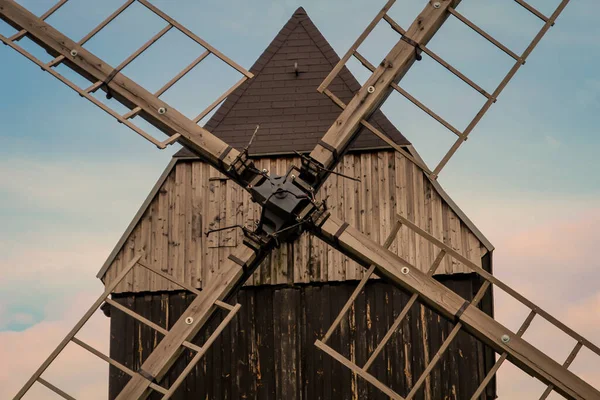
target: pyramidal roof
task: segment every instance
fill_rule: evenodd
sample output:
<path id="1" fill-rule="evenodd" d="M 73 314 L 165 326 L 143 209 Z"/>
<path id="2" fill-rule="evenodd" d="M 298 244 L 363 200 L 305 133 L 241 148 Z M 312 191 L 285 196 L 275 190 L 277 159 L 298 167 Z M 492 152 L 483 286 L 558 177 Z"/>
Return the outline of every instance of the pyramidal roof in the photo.
<path id="1" fill-rule="evenodd" d="M 224 102 L 204 127 L 235 148 L 241 149 L 247 145 L 257 125 L 261 126 L 250 148 L 250 155 L 271 155 L 290 154 L 294 151 L 305 152 L 311 151 L 342 111 L 325 95 L 317 92 L 317 88 L 340 59 L 310 19 L 303 8 L 299 8 L 281 30 L 250 70 L 255 76 L 236 89 Z M 347 104 L 361 86 L 345 66 L 328 88 Z M 411 144 L 378 109 L 369 119 L 372 124 L 401 146 Z M 385 149 L 390 146 L 363 127 L 349 150 Z M 174 157 L 195 156 L 184 147 Z M 294 72 L 296 62 L 299 73 Z"/>

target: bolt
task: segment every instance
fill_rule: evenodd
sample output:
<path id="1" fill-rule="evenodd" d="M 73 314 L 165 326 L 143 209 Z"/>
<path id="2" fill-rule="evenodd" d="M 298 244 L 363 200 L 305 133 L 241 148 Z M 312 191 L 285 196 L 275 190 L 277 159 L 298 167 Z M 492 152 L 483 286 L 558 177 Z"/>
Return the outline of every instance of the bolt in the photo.
<path id="1" fill-rule="evenodd" d="M 435 2 L 434 4 L 433 2 L 433 7 L 437 9 L 439 9 L 441 6 L 440 2 Z"/>
<path id="2" fill-rule="evenodd" d="M 296 176 L 292 174 L 291 177 L 292 181 L 293 180 L 297 177 Z"/>
<path id="3" fill-rule="evenodd" d="M 72 57 L 76 57 L 78 54 L 77 50 L 74 49 L 70 51 L 70 53 Z"/>
<path id="4" fill-rule="evenodd" d="M 167 111 L 165 107 L 161 107 L 158 109 L 158 113 L 161 115 L 164 115 L 166 112 Z"/>
<path id="5" fill-rule="evenodd" d="M 188 317 L 185 319 L 185 323 L 189 325 L 191 325 L 193 323 L 194 319 L 192 317 Z"/>
<path id="6" fill-rule="evenodd" d="M 266 169 L 262 169 L 263 174 L 264 173 L 267 173 L 269 171 Z"/>
<path id="7" fill-rule="evenodd" d="M 247 186 L 248 189 L 251 189 L 252 187 L 251 183 L 250 185 L 249 183 Z"/>
<path id="8" fill-rule="evenodd" d="M 402 267 L 401 272 L 403 273 L 401 274 L 407 275 L 409 272 L 410 271 L 408 267 Z"/>
<path id="9" fill-rule="evenodd" d="M 505 334 L 501 336 L 501 341 L 506 344 L 510 342 L 510 336 L 506 334 Z"/>
<path id="10" fill-rule="evenodd" d="M 375 87 L 373 86 L 369 86 L 367 90 L 369 94 L 370 93 L 371 94 L 375 92 Z"/>

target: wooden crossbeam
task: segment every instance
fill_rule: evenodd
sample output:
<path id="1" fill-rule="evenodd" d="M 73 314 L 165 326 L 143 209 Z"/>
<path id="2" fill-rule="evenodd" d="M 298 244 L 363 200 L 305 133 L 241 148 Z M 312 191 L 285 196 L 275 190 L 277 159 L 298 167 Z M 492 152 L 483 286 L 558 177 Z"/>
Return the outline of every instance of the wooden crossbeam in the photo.
<path id="1" fill-rule="evenodd" d="M 395 150 L 401 154 L 408 160 L 424 171 L 428 175 L 432 174 L 432 172 L 427 166 L 424 162 L 422 162 L 414 157 L 405 149 L 400 146 L 396 143 L 388 136 L 364 119 L 361 121 L 361 125 L 368 129 L 371 132 L 387 143 L 389 145 Z M 339 98 L 328 89 L 325 89 L 324 92 L 335 104 L 343 110 L 347 107 Z"/>
<path id="2" fill-rule="evenodd" d="M 107 285 L 103 293 L 92 305 L 79 321 L 65 337 L 50 355 L 25 384 L 13 399 L 16 400 L 20 400 L 37 380 L 40 378 L 43 373 L 62 351 L 81 329 L 96 311 L 104 301 L 112 292 L 116 287 L 127 275 L 143 255 L 140 254 L 131 260 L 116 277 L 114 281 Z"/>
<path id="3" fill-rule="evenodd" d="M 386 4 L 382 8 L 361 34 L 328 75 L 322 82 L 317 89 L 320 93 L 324 92 L 339 73 L 353 54 L 360 46 L 385 15 L 397 0 L 388 0 Z"/>
<path id="4" fill-rule="evenodd" d="M 160 130 L 169 136 L 180 135 L 179 141 L 210 164 L 219 168 L 228 169 L 239 154 L 238 150 L 232 149 L 224 142 L 186 117 L 178 111 L 119 72 L 112 78 L 113 68 L 78 44 L 12 0 L 0 0 L 0 18 L 20 30 L 26 30 L 36 43 L 52 54 L 64 57 L 61 61 L 92 83 L 111 81 L 105 85 L 115 99 L 130 109 L 141 108 L 139 115 Z M 199 43 L 233 67 L 243 69 L 214 48 L 145 0 L 137 0 L 188 36 Z M 143 136 L 145 133 L 120 115 L 116 115 L 96 100 L 95 104 Z M 28 54 L 13 42 L 2 36 L 0 40 L 34 61 Z M 61 80 L 90 101 L 94 98 L 68 81 Z M 59 79 L 60 75 L 43 64 L 39 65 Z M 247 71 L 244 75 L 252 77 Z"/>
<path id="5" fill-rule="evenodd" d="M 412 293 L 417 293 L 423 301 L 444 317 L 453 320 L 457 318 L 466 330 L 499 353 L 506 353 L 509 360 L 524 371 L 548 384 L 552 384 L 557 392 L 569 398 L 580 400 L 600 400 L 600 392 L 589 384 L 526 341 L 515 335 L 507 328 L 479 309 L 471 305 L 462 311 L 466 300 L 434 279 L 428 276 L 410 263 L 399 256 L 386 250 L 353 227 L 349 226 L 339 236 L 335 237 L 343 223 L 331 215 L 315 233 L 321 239 L 346 255 L 365 265 L 376 264 L 378 275 L 399 287 Z M 508 335 L 508 341 L 501 339 Z M 409 271 L 402 271 L 405 266 Z"/>
<path id="6" fill-rule="evenodd" d="M 425 53 L 456 76 L 487 98 L 491 98 L 490 94 L 462 73 L 457 69 L 451 65 L 430 49 L 426 46 L 422 44 L 417 45 L 421 51 Z M 397 22 L 387 15 L 383 18 L 394 30 L 403 36 L 405 36 L 406 32 Z"/>
<path id="7" fill-rule="evenodd" d="M 316 162 L 328 170 L 334 170 L 337 160 L 336 154 L 343 154 L 354 136 L 358 132 L 362 120 L 366 120 L 383 103 L 390 93 L 392 83 L 397 83 L 407 72 L 416 60 L 417 54 L 417 49 L 402 37 L 396 44 L 359 91 L 355 95 L 323 137 L 320 143 L 310 153 L 310 157 Z M 434 3 L 430 1 L 411 25 L 407 31 L 407 35 L 413 43 L 427 44 L 449 16 L 448 8 L 459 4 L 461 0 L 453 0 Z M 328 175 L 326 171 L 321 173 L 314 185 L 317 189 L 322 184 Z M 322 92 L 326 87 L 328 77 L 320 87 Z M 382 10 L 378 16 L 380 21 L 387 10 Z M 369 32 L 365 31 L 359 39 L 364 39 Z M 351 55 L 355 50 L 357 46 L 353 46 Z M 350 58 L 349 54 L 345 59 Z M 341 70 L 341 65 L 337 70 Z"/>
<path id="8" fill-rule="evenodd" d="M 368 370 L 379 354 L 397 329 L 417 300 L 419 295 L 413 294 L 394 322 L 384 337 L 377 346 L 363 367 L 364 370 Z M 427 273 L 428 276 L 433 276 L 436 271 L 439 267 L 446 253 L 443 249 L 439 252 Z"/>
<path id="9" fill-rule="evenodd" d="M 221 301 L 240 285 L 245 276 L 243 268 L 238 263 L 228 259 L 218 273 L 196 297 L 181 316 L 140 367 L 146 377 L 149 376 L 159 382 L 181 353 L 183 342 L 192 340 L 210 317 L 215 311 L 217 301 Z M 150 381 L 141 375 L 133 376 L 115 399 L 120 400 L 145 399 L 150 393 L 149 387 Z M 265 254 L 258 255 L 249 248 L 243 247 L 234 255 L 240 260 L 251 270 L 258 266 Z M 235 314 L 232 310 L 229 315 Z"/>
<path id="10" fill-rule="evenodd" d="M 563 367 L 568 368 L 574 360 L 583 346 L 582 342 L 577 342 L 575 346 L 563 364 Z M 540 400 L 544 400 L 549 396 L 552 391 L 554 387 L 553 385 L 548 385 L 546 389 L 542 395 L 541 394 Z"/>
<path id="11" fill-rule="evenodd" d="M 363 289 L 375 270 L 375 266 L 373 264 L 365 274 L 347 301 L 344 305 L 336 318 L 322 339 L 323 343 L 327 343 L 333 332 L 337 327 Z M 401 227 L 401 223 L 397 220 L 382 247 L 388 248 L 393 242 L 398 232 Z"/>
<path id="12" fill-rule="evenodd" d="M 558 320 L 550 314 L 497 278 L 441 241 L 419 227 L 412 222 L 401 215 L 397 215 L 397 218 L 407 227 L 414 231 L 437 247 L 445 250 L 452 257 L 479 275 L 484 279 L 490 282 L 527 307 L 532 310 L 562 331 L 577 341 L 582 343 L 589 349 L 600 356 L 600 348 Z"/>
<path id="13" fill-rule="evenodd" d="M 433 174 L 434 178 L 438 176 L 441 171 L 480 121 L 507 85 L 512 79 L 534 49 L 549 29 L 555 22 L 570 0 L 562 0 L 559 5 L 551 16 L 545 23 L 526 49 L 518 58 L 513 66 L 498 86 L 491 96 L 485 103 L 464 131 L 462 136 L 458 138 L 434 169 Z"/>
<path id="14" fill-rule="evenodd" d="M 489 383 L 508 356 L 508 352 L 503 352 L 499 358 L 483 380 L 480 384 L 475 393 L 472 395 L 471 400 L 477 400 L 483 392 Z M 531 311 L 525 321 L 524 321 L 516 334 L 519 337 L 523 337 L 522 336 L 528 328 L 536 315 L 535 311 Z"/>
<path id="15" fill-rule="evenodd" d="M 524 60 L 519 56 L 493 37 L 486 32 L 463 15 L 454 9 L 453 7 L 449 7 L 448 10 L 450 13 L 462 22 L 498 48 L 514 59 L 518 62 L 524 64 Z"/>
<path id="16" fill-rule="evenodd" d="M 39 379 L 38 377 L 38 382 L 45 386 L 49 389 L 53 391 L 55 393 L 67 400 L 77 400 L 62 390 L 44 379 L 40 377 Z"/>
<path id="17" fill-rule="evenodd" d="M 438 122 L 456 135 L 460 137 L 462 133 L 448 122 L 417 99 L 396 83 L 392 81 L 391 87 L 408 100 L 412 103 L 430 116 Z M 375 72 L 375 67 L 365 58 L 357 52 L 353 53 L 359 61 L 372 72 Z"/>

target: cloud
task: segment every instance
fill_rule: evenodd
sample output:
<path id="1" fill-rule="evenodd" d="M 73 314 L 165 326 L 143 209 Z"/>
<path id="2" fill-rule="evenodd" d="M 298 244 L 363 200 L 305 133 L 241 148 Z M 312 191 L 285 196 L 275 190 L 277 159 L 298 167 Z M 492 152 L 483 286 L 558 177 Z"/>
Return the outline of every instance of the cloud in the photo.
<path id="1" fill-rule="evenodd" d="M 87 293 L 73 293 L 72 302 L 65 304 L 56 319 L 43 321 L 21 332 L 0 331 L 0 357 L 3 361 L 0 365 L 0 398 L 12 398 L 38 367 L 54 349 L 94 300 L 94 296 Z M 65 350 L 42 376 L 48 381 L 76 398 L 95 400 L 105 399 L 107 391 L 107 364 L 71 342 Z M 109 320 L 98 311 L 77 337 L 108 355 Z M 26 398 L 34 400 L 51 398 L 50 391 L 37 383 Z"/>
<path id="2" fill-rule="evenodd" d="M 510 229 L 501 233 L 501 240 L 496 241 L 495 275 L 571 328 L 597 345 L 600 334 L 600 288 L 598 276 L 600 264 L 595 253 L 600 237 L 600 232 L 595 228 L 600 222 L 600 208 L 578 208 L 577 216 L 559 217 L 558 209 L 542 211 L 525 208 L 514 212 L 530 212 L 536 216 L 534 223 L 510 225 Z M 562 364 L 573 348 L 576 341 L 537 315 L 523 337 L 556 361 Z M 544 385 L 513 367 L 502 367 L 499 374 L 499 395 L 506 398 L 519 399 L 537 398 L 546 389 Z M 515 332 L 527 316 L 529 310 L 500 290 L 495 290 L 496 318 Z M 600 357 L 593 354 L 588 350 L 582 350 L 570 369 L 583 379 L 600 389 Z M 575 201 L 570 207 L 576 207 Z"/>
<path id="3" fill-rule="evenodd" d="M 556 138 L 549 135 L 546 135 L 544 138 L 548 146 L 554 149 L 556 149 L 560 147 L 561 146 L 561 142 L 557 139 Z"/>

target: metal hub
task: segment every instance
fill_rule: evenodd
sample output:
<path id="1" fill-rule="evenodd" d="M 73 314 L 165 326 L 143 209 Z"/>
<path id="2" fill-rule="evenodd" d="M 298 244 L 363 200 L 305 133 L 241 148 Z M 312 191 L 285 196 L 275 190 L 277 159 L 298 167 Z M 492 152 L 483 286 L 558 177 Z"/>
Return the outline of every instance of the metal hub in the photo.
<path id="1" fill-rule="evenodd" d="M 299 213 L 307 206 L 311 205 L 312 201 L 312 196 L 296 184 L 294 176 L 289 174 L 285 176 L 273 175 L 266 176 L 266 173 L 264 177 L 258 184 L 251 188 L 253 199 L 263 207 L 258 229 L 259 232 L 263 232 L 268 235 L 275 236 L 281 241 L 288 241 L 298 236 L 302 230 L 302 220 Z"/>

